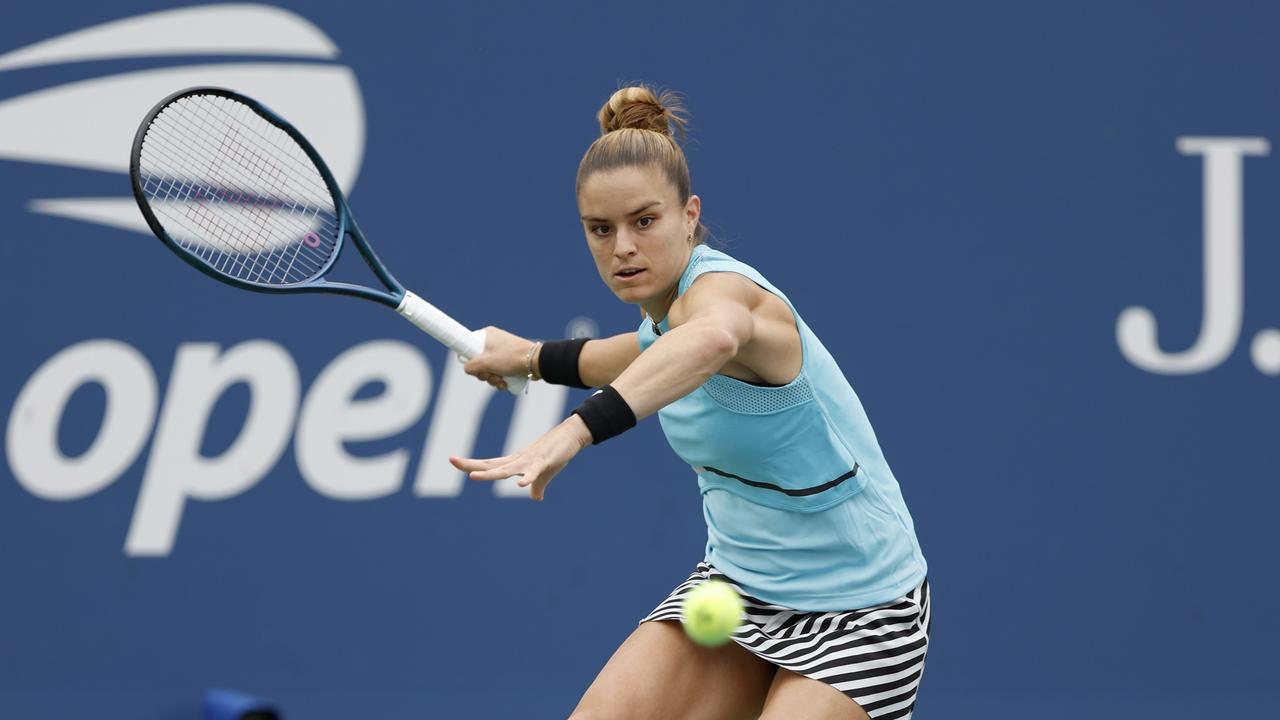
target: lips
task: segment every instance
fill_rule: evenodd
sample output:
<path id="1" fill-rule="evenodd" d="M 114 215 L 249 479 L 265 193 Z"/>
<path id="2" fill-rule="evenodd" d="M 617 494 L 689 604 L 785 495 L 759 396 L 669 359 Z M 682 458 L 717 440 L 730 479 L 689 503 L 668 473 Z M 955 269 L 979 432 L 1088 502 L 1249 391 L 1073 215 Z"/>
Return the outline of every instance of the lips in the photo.
<path id="1" fill-rule="evenodd" d="M 641 275 L 646 271 L 642 268 L 628 267 L 620 270 L 614 273 L 615 278 L 621 281 L 629 281 L 634 279 Z"/>

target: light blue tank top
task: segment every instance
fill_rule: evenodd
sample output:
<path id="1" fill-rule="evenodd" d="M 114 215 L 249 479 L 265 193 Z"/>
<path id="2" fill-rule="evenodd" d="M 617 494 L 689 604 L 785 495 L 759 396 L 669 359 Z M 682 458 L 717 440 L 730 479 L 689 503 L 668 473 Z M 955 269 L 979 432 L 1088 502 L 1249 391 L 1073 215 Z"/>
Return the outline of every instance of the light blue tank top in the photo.
<path id="1" fill-rule="evenodd" d="M 676 291 L 682 296 L 698 276 L 711 271 L 741 274 L 786 302 L 793 312 L 801 340 L 803 357 L 800 373 L 788 384 L 776 387 L 760 386 L 717 374 L 688 395 L 661 409 L 658 414 L 664 433 L 675 452 L 697 471 L 708 532 L 706 559 L 752 595 L 764 601 L 804 611 L 850 610 L 887 602 L 908 593 L 923 580 L 928 569 L 897 482 L 885 460 L 860 401 L 836 363 L 785 296 L 754 269 L 715 249 L 696 245 Z M 657 323 L 646 317 L 639 329 L 640 348 L 645 350 L 668 328 L 666 317 Z"/>

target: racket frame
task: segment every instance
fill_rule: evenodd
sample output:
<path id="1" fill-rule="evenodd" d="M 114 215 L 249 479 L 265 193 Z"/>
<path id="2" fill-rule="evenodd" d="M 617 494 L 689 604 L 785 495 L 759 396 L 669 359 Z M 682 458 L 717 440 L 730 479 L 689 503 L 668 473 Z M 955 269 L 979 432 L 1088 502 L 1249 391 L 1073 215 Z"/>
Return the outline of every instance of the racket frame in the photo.
<path id="1" fill-rule="evenodd" d="M 268 293 L 327 293 L 348 295 L 375 301 L 395 309 L 400 306 L 406 293 L 405 287 L 386 269 L 354 220 L 340 187 L 320 155 L 306 137 L 291 124 L 262 103 L 229 89 L 211 86 L 198 86 L 180 90 L 166 97 L 150 110 L 140 125 L 131 148 L 129 171 L 133 194 L 148 225 L 154 234 L 186 262 L 210 277 L 246 290 Z M 286 133 L 303 151 L 319 171 L 334 204 L 338 224 L 334 250 L 312 279 L 286 284 L 259 283 L 234 277 L 220 272 L 205 261 L 178 244 L 162 225 L 151 208 L 144 191 L 140 169 L 142 148 L 153 121 L 169 106 L 186 97 L 205 95 L 220 96 L 248 106 L 265 120 Z M 364 286 L 326 280 L 323 276 L 331 269 L 343 252 L 345 237 L 350 238 L 365 262 L 388 290 L 384 291 Z"/>

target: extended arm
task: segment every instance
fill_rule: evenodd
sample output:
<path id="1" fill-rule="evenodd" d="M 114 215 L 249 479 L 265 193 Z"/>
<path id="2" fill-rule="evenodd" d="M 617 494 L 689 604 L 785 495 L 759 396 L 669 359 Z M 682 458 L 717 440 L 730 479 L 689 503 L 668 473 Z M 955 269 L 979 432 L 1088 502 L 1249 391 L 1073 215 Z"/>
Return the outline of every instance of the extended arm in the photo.
<path id="1" fill-rule="evenodd" d="M 542 377 L 541 350 L 530 357 L 529 352 L 534 349 L 535 342 L 494 327 L 486 327 L 486 351 L 466 363 L 465 372 L 504 390 L 506 385 L 502 377 L 513 375 L 525 376 L 531 363 L 534 377 Z M 577 370 L 583 383 L 591 387 L 598 387 L 611 383 L 640 353 L 636 332 L 632 332 L 586 342 L 578 358 Z"/>
<path id="2" fill-rule="evenodd" d="M 591 387 L 600 387 L 613 382 L 640 354 L 637 333 L 631 332 L 613 336 L 608 338 L 589 340 L 583 347 L 578 359 L 578 369 L 582 382 Z M 535 374 L 541 376 L 541 370 L 535 358 Z"/>
<path id="3" fill-rule="evenodd" d="M 601 380 L 605 374 L 615 372 L 627 357 L 633 358 L 610 384 L 637 419 L 651 414 L 697 388 L 738 355 L 741 350 L 751 342 L 757 327 L 752 309 L 759 306 L 757 287 L 738 275 L 717 273 L 701 276 L 669 311 L 670 329 L 641 354 L 623 347 L 624 342 L 635 343 L 632 333 L 585 344 L 583 354 L 594 344 L 600 352 L 598 367 L 580 358 L 579 367 L 593 381 Z M 508 456 L 486 459 L 450 458 L 455 467 L 468 472 L 473 480 L 492 480 L 519 475 L 519 485 L 531 488 L 531 498 L 542 500 L 549 481 L 594 438 L 581 416 L 575 413 L 527 447 Z"/>
<path id="4" fill-rule="evenodd" d="M 670 321 L 677 326 L 661 336 L 641 354 L 611 383 L 631 408 L 637 419 L 647 416 L 694 390 L 738 355 L 740 349 L 752 340 L 755 327 L 752 309 L 757 299 L 749 282 L 737 275 L 716 273 L 701 276 L 680 299 L 679 307 L 673 306 Z"/>

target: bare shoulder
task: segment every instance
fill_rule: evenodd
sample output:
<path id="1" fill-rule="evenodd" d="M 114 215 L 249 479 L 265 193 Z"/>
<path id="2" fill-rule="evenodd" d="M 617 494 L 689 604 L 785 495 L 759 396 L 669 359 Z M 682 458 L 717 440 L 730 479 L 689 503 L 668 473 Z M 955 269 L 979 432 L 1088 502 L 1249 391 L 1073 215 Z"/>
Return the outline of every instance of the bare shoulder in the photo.
<path id="1" fill-rule="evenodd" d="M 748 278 L 735 272 L 721 271 L 705 272 L 696 278 L 685 293 L 678 297 L 669 310 L 668 317 L 668 325 L 675 328 L 697 311 L 711 305 L 731 304 L 740 306 L 753 313 L 773 295 Z"/>
<path id="2" fill-rule="evenodd" d="M 698 277 L 686 292 L 677 299 L 668 313 L 668 323 L 673 329 L 700 312 L 719 312 L 724 306 L 734 306 L 730 314 L 746 313 L 738 316 L 744 319 L 749 315 L 749 339 L 739 350 L 738 355 L 720 370 L 721 374 L 750 382 L 781 385 L 791 382 L 800 371 L 803 359 L 801 341 L 793 310 L 783 299 L 758 285 L 748 277 L 732 272 L 709 272 Z"/>

